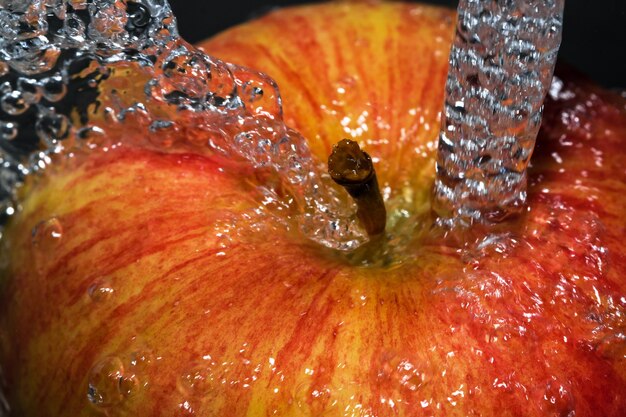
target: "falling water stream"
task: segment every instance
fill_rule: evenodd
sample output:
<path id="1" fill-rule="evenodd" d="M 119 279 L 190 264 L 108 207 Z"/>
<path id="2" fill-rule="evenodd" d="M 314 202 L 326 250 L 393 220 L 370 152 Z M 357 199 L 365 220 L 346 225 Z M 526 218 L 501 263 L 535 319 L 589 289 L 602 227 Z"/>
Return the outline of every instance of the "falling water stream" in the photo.
<path id="1" fill-rule="evenodd" d="M 450 55 L 450 66 L 446 88 L 446 100 L 440 136 L 435 191 L 435 208 L 443 219 L 467 221 L 496 221 L 522 211 L 526 198 L 527 169 L 541 124 L 544 98 L 549 90 L 561 40 L 564 0 L 532 1 L 502 1 L 460 0 L 456 36 Z"/>

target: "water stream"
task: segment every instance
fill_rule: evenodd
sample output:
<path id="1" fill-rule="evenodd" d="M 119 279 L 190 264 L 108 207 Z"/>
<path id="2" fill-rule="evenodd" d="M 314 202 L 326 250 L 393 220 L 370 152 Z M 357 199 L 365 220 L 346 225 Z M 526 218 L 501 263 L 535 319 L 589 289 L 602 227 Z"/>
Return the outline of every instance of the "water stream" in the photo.
<path id="1" fill-rule="evenodd" d="M 456 36 L 450 55 L 450 67 L 446 88 L 446 100 L 440 136 L 435 191 L 435 209 L 444 221 L 471 223 L 475 221 L 498 221 L 522 210 L 526 199 L 527 170 L 541 123 L 544 99 L 550 87 L 560 45 L 562 32 L 564 0 L 534 1 L 522 1 L 460 0 Z"/>

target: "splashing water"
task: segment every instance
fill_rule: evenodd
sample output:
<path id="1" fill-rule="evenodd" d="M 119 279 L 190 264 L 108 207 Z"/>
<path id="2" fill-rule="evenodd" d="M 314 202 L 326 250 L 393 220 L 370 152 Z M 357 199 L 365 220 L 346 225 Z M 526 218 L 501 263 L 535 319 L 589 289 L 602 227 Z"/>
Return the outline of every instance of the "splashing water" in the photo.
<path id="1" fill-rule="evenodd" d="M 273 172 L 276 179 L 258 187 L 265 203 L 254 215 L 273 213 L 268 207 L 280 206 L 295 222 L 276 215 L 276 222 L 290 227 L 295 223 L 305 236 L 327 247 L 352 251 L 368 239 L 355 217 L 355 209 L 336 193 L 323 169 L 312 156 L 304 138 L 283 123 L 281 96 L 274 81 L 265 75 L 209 56 L 179 38 L 174 16 L 166 0 L 117 1 L 103 0 L 1 0 L 0 80 L 0 224 L 20 209 L 16 191 L 28 176 L 42 172 L 58 158 L 72 155 L 75 150 L 106 146 L 122 132 L 133 131 L 157 149 L 192 149 L 196 152 L 211 152 L 260 170 Z M 563 0 L 535 3 L 461 1 L 456 43 L 452 50 L 443 130 L 440 139 L 435 208 L 444 219 L 455 213 L 463 218 L 497 218 L 519 209 L 525 199 L 526 169 L 540 122 L 543 99 L 548 88 L 560 40 Z"/>
<path id="2" fill-rule="evenodd" d="M 111 138 L 123 136 L 119 132 L 134 131 L 158 149 L 177 148 L 211 152 L 259 169 L 272 171 L 290 198 L 278 198 L 277 187 L 260 185 L 264 198 L 292 210 L 299 228 L 312 240 L 334 249 L 347 250 L 356 248 L 366 240 L 366 235 L 354 219 L 354 209 L 346 206 L 330 187 L 325 186 L 327 180 L 311 154 L 303 137 L 283 123 L 280 94 L 273 80 L 263 74 L 208 56 L 179 37 L 174 16 L 166 0 L 117 1 L 103 0 L 0 0 L 0 210 L 3 222 L 20 209 L 16 191 L 28 176 L 41 172 L 58 158 L 72 155 L 75 150 L 107 146 Z M 119 91 L 143 84 L 145 88 L 126 96 Z"/>
<path id="3" fill-rule="evenodd" d="M 450 67 L 446 88 L 446 98 L 439 143 L 435 208 L 443 219 L 468 221 L 501 219 L 522 209 L 526 198 L 527 169 L 542 119 L 543 102 L 550 85 L 561 39 L 564 0 L 528 1 L 461 0 L 459 4 L 458 26 L 450 57 Z"/>

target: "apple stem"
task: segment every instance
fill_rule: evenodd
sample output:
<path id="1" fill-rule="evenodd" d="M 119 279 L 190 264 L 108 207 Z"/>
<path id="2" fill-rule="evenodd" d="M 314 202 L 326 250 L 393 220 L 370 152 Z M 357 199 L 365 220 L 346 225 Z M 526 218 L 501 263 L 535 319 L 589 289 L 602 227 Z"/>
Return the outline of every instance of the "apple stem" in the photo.
<path id="1" fill-rule="evenodd" d="M 361 150 L 357 142 L 345 139 L 335 145 L 328 161 L 329 174 L 333 180 L 347 191 L 357 204 L 357 216 L 361 224 L 367 232 L 371 239 L 384 233 L 386 225 L 386 210 L 383 198 L 381 194 L 375 170 L 371 157 L 365 152 Z"/>

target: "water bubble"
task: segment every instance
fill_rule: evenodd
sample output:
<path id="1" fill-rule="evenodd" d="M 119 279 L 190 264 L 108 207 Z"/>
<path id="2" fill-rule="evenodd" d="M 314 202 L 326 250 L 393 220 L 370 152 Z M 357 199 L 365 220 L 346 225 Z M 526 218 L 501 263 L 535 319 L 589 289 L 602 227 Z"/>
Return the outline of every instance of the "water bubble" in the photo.
<path id="1" fill-rule="evenodd" d="M 40 114 L 35 125 L 35 130 L 39 138 L 46 143 L 54 144 L 57 140 L 61 140 L 66 138 L 69 132 L 70 124 L 69 120 L 64 114 L 57 114 L 53 109 Z"/>
<path id="2" fill-rule="evenodd" d="M 12 58 L 8 63 L 11 68 L 18 72 L 28 76 L 32 76 L 43 72 L 50 71 L 55 65 L 61 53 L 60 48 L 55 45 L 50 44 L 48 40 L 45 36 L 37 36 L 37 37 L 19 42 L 10 46 L 9 53 Z"/>
<path id="3" fill-rule="evenodd" d="M 142 382 L 145 385 L 149 382 L 146 380 L 149 373 L 149 370 L 152 366 L 155 360 L 154 355 L 150 350 L 138 350 L 131 353 L 129 357 L 129 367 L 135 375 L 142 376 L 143 378 Z"/>
<path id="4" fill-rule="evenodd" d="M 73 13 L 68 14 L 64 20 L 64 25 L 63 29 L 64 33 L 68 40 L 68 44 L 74 42 L 78 44 L 85 41 L 85 36 L 86 26 L 82 19 L 77 15 Z"/>
<path id="5" fill-rule="evenodd" d="M 150 24 L 152 17 L 148 8 L 142 4 L 132 1 L 127 4 L 127 12 L 129 17 L 127 22 L 126 29 L 130 35 L 135 36 L 140 36 Z"/>
<path id="6" fill-rule="evenodd" d="M 156 120 L 151 123 L 149 127 L 149 130 L 153 132 L 157 132 L 161 130 L 164 130 L 169 128 L 174 127 L 174 123 L 172 121 L 162 120 Z"/>
<path id="7" fill-rule="evenodd" d="M 185 400 L 180 403 L 179 403 L 175 415 L 174 413 L 174 417 L 189 416 L 197 415 L 194 406 L 187 400 Z"/>
<path id="8" fill-rule="evenodd" d="M 131 395 L 136 388 L 137 384 L 137 378 L 133 375 L 126 375 L 124 365 L 121 359 L 115 356 L 111 356 L 101 360 L 91 369 L 88 380 L 87 397 L 90 403 L 99 408 L 107 408 L 119 404 Z"/>
<path id="9" fill-rule="evenodd" d="M 41 275 L 43 275 L 47 267 L 54 259 L 54 253 L 61 244 L 63 236 L 63 228 L 60 221 L 56 218 L 54 218 L 41 222 L 32 229 L 31 241 L 33 248 L 36 271 Z"/>
<path id="10" fill-rule="evenodd" d="M 27 103 L 32 104 L 39 102 L 41 95 L 41 90 L 38 81 L 28 78 L 22 77 L 17 80 L 17 89 L 22 93 L 24 98 Z"/>
<path id="11" fill-rule="evenodd" d="M 211 77 L 210 69 L 212 64 L 204 55 L 195 51 L 191 51 L 185 46 L 180 46 L 171 52 L 169 56 L 165 58 L 161 64 L 163 75 L 160 80 L 161 93 L 166 100 L 172 104 L 179 105 L 185 104 L 194 107 L 202 105 L 211 92 L 208 85 L 208 81 Z"/>
<path id="12" fill-rule="evenodd" d="M 91 149 L 93 149 L 104 146 L 108 142 L 107 137 L 104 130 L 98 127 L 89 126 L 81 129 L 76 132 L 76 137 L 86 146 Z"/>
<path id="13" fill-rule="evenodd" d="M 210 75 L 207 86 L 211 93 L 209 99 L 211 104 L 215 106 L 220 106 L 226 103 L 237 106 L 237 102 L 233 100 L 236 90 L 235 81 L 233 75 L 229 66 L 222 65 L 212 60 L 209 62 L 208 69 Z"/>
<path id="14" fill-rule="evenodd" d="M 215 382 L 212 367 L 208 362 L 205 364 L 201 364 L 194 367 L 190 370 L 183 373 L 179 378 L 177 382 L 177 388 L 182 394 L 197 398 L 202 398 L 210 394 L 215 388 L 214 386 Z"/>
<path id="15" fill-rule="evenodd" d="M 43 95 L 45 99 L 51 102 L 56 102 L 61 100 L 65 95 L 67 91 L 67 87 L 61 75 L 56 75 L 54 76 L 45 78 L 41 82 L 42 89 Z"/>
<path id="16" fill-rule="evenodd" d="M 51 218 L 51 219 L 40 222 L 34 228 L 32 232 L 32 244 L 39 251 L 46 253 L 50 252 L 60 245 L 63 235 L 63 228 L 59 218 Z"/>
<path id="17" fill-rule="evenodd" d="M 18 128 L 16 124 L 11 122 L 0 122 L 0 139 L 5 140 L 12 140 L 16 138 L 18 133 Z"/>
<path id="18" fill-rule="evenodd" d="M 270 78 L 264 74 L 248 70 L 236 69 L 233 72 L 233 76 L 240 90 L 240 95 L 244 104 L 252 114 L 260 115 L 265 117 L 274 118 L 280 118 L 282 115 L 282 108 L 280 96 L 276 83 Z"/>
<path id="19" fill-rule="evenodd" d="M 68 0 L 67 3 L 71 7 L 76 10 L 83 10 L 87 9 L 89 2 L 88 0 Z"/>
<path id="20" fill-rule="evenodd" d="M 111 280 L 107 278 L 103 278 L 98 280 L 88 288 L 88 295 L 92 301 L 98 303 L 103 302 L 109 299 L 114 295 L 115 291 L 111 283 Z"/>
<path id="21" fill-rule="evenodd" d="M 17 116 L 22 114 L 28 110 L 29 105 L 25 98 L 23 93 L 17 90 L 4 95 L 0 99 L 0 108 L 8 114 L 12 116 Z"/>
<path id="22" fill-rule="evenodd" d="M 295 403 L 300 412 L 305 415 L 320 415 L 329 414 L 339 409 L 339 395 L 342 389 L 331 383 L 323 384 L 316 384 L 311 381 L 306 381 L 296 385 L 294 396 Z"/>
<path id="23" fill-rule="evenodd" d="M 428 378 L 426 374 L 416 362 L 399 356 L 392 352 L 385 352 L 381 355 L 379 365 L 373 370 L 377 379 L 386 384 L 390 384 L 395 387 L 398 391 L 410 396 L 414 395 L 419 392 L 422 387 L 428 383 Z"/>
<path id="24" fill-rule="evenodd" d="M 126 43 L 126 36 L 128 35 L 125 29 L 127 22 L 128 16 L 126 12 L 124 3 L 118 1 L 107 3 L 101 2 L 95 9 L 95 13 L 91 15 L 91 23 L 89 27 L 90 36 L 100 40 L 105 40 L 105 44 L 118 46 Z"/>

